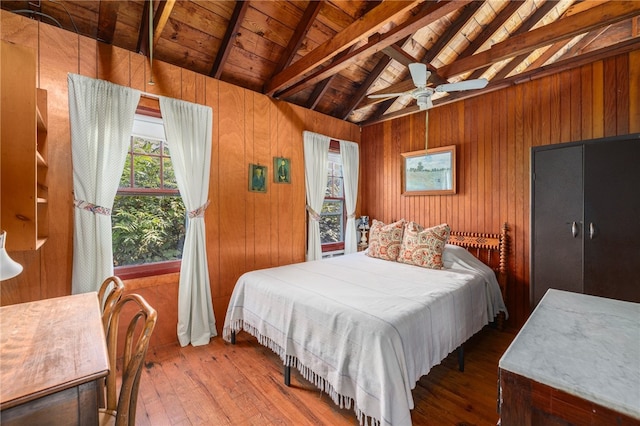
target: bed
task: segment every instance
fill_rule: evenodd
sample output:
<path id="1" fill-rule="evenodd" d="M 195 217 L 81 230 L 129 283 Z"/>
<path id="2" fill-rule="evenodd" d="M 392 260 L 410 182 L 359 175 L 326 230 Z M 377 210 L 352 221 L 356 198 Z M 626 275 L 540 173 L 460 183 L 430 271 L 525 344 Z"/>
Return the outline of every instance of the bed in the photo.
<path id="1" fill-rule="evenodd" d="M 235 341 L 235 333 L 244 330 L 257 338 L 258 342 L 274 351 L 287 367 L 296 367 L 304 377 L 330 396 L 342 408 L 353 408 L 361 424 L 404 426 L 411 424 L 412 390 L 419 379 L 488 323 L 507 315 L 503 294 L 507 260 L 506 224 L 498 234 L 484 234 L 452 232 L 442 254 L 443 269 L 437 270 L 370 257 L 364 252 L 313 261 L 247 272 L 238 279 L 227 310 L 222 337 L 229 342 Z"/>

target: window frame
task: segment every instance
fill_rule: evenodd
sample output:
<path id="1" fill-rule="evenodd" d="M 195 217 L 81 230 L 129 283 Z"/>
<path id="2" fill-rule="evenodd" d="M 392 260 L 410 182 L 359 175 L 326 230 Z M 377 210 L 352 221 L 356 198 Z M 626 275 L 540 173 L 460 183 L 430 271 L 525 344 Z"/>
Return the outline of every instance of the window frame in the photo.
<path id="1" fill-rule="evenodd" d="M 344 238 L 346 229 L 346 221 L 347 217 L 346 210 L 346 203 L 344 195 L 344 168 L 343 171 L 343 198 L 329 197 L 324 197 L 323 202 L 323 206 L 325 200 L 341 200 L 343 205 L 342 214 L 342 221 L 343 227 L 342 229 L 343 241 L 340 242 L 321 244 L 321 252 L 324 253 L 337 251 L 344 250 L 345 246 Z M 340 154 L 340 146 L 339 142 L 335 140 L 330 140 L 329 152 L 334 153 Z"/>
<path id="2" fill-rule="evenodd" d="M 177 260 L 172 260 L 134 265 L 127 265 L 114 267 L 114 274 L 124 280 L 154 276 L 180 272 L 182 259 Z M 162 188 L 157 189 L 139 188 L 118 188 L 117 195 L 127 194 L 132 196 L 139 195 L 172 195 L 170 196 L 180 195 L 178 190 Z M 149 106 L 137 105 L 136 114 L 157 118 L 162 118 L 160 110 Z M 160 173 L 163 173 L 164 162 L 160 161 Z M 130 144 L 134 143 L 132 134 Z"/>

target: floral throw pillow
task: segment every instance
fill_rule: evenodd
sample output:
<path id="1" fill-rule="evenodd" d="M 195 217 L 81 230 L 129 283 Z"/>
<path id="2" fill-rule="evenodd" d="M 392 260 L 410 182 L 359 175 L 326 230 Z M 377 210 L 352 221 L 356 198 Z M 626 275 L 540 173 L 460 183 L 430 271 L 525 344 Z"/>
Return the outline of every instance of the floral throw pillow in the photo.
<path id="1" fill-rule="evenodd" d="M 450 228 L 448 224 L 443 224 L 425 229 L 420 225 L 414 222 L 407 222 L 404 230 L 402 243 L 397 261 L 400 262 L 433 269 L 443 269 L 442 254 L 446 243 L 450 235 Z"/>
<path id="2" fill-rule="evenodd" d="M 370 228 L 369 245 L 366 254 L 371 257 L 387 260 L 396 261 L 401 247 L 405 222 L 404 219 L 398 221 L 390 224 L 385 224 L 382 222 L 374 219 Z"/>

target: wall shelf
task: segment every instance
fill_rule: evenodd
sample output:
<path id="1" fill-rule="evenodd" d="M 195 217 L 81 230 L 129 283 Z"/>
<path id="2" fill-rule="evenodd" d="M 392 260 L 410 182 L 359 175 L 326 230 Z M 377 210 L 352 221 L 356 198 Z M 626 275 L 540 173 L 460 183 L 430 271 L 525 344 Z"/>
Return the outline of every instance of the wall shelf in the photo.
<path id="1" fill-rule="evenodd" d="M 1 57 L 2 65 L 1 79 L 2 143 L 1 157 L 2 189 L 1 193 L 2 209 L 0 227 L 9 234 L 6 245 L 8 251 L 20 251 L 37 250 L 46 242 L 49 230 L 48 223 L 47 144 L 48 130 L 47 91 L 36 88 L 36 55 L 34 49 L 2 41 Z"/>

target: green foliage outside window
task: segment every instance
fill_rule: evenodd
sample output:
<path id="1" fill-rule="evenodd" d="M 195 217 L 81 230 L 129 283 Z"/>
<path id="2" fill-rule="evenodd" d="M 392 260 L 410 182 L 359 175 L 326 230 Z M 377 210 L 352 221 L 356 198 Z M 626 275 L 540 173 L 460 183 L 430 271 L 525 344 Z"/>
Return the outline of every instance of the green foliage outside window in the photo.
<path id="1" fill-rule="evenodd" d="M 181 259 L 184 241 L 186 217 L 185 208 L 178 191 L 173 168 L 170 159 L 168 149 L 164 142 L 132 137 L 132 148 L 128 153 L 118 193 L 115 199 L 112 211 L 112 229 L 114 266 L 138 265 L 142 264 Z"/>

